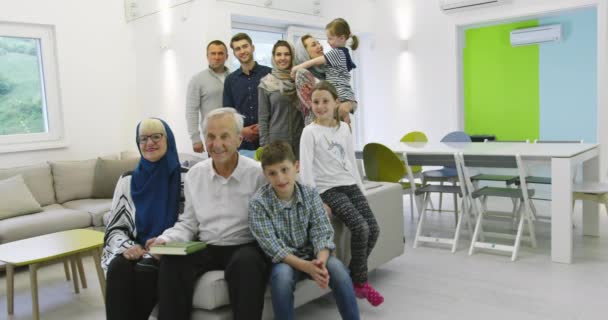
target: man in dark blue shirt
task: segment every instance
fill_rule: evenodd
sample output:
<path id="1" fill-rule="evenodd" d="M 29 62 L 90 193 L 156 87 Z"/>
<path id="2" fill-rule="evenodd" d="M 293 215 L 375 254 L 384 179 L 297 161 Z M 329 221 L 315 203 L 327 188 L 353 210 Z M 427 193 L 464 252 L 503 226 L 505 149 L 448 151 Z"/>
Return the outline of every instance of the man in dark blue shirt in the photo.
<path id="1" fill-rule="evenodd" d="M 256 150 L 259 146 L 258 115 L 258 86 L 261 79 L 273 70 L 267 66 L 259 65 L 255 61 L 253 55 L 255 48 L 250 37 L 244 33 L 238 33 L 232 37 L 230 44 L 233 51 L 234 56 L 240 61 L 241 67 L 229 75 L 226 79 L 224 84 L 223 103 L 224 107 L 233 107 L 244 116 L 244 127 L 241 133 L 243 140 L 239 150 Z"/>

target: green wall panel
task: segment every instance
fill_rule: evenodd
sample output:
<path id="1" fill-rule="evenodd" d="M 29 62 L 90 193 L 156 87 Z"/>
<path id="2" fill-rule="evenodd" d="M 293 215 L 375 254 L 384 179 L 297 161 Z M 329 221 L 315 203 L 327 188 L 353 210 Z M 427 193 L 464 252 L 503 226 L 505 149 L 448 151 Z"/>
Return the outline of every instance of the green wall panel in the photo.
<path id="1" fill-rule="evenodd" d="M 535 139 L 539 137 L 539 116 L 540 112 L 539 95 L 539 50 L 538 45 L 511 47 L 508 34 L 514 29 L 538 26 L 538 20 L 531 20 L 494 26 L 466 30 L 466 44 L 463 54 L 464 86 L 464 113 L 465 131 L 469 134 L 494 134 L 500 140 L 512 140 Z"/>

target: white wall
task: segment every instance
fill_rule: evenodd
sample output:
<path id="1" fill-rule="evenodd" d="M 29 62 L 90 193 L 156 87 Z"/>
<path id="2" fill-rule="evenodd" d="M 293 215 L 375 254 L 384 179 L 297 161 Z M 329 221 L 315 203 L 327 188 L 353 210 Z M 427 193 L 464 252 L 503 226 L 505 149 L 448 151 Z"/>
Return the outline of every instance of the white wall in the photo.
<path id="1" fill-rule="evenodd" d="M 603 0 L 512 0 L 510 4 L 446 15 L 438 9 L 438 0 L 323 0 L 321 17 L 290 13 L 211 0 L 199 0 L 125 24 L 123 1 L 86 0 L 68 1 L 21 0 L 0 2 L 0 20 L 51 24 L 56 25 L 59 66 L 65 125 L 69 146 L 63 149 L 0 155 L 0 167 L 38 162 L 46 160 L 83 159 L 128 148 L 134 149 L 133 133 L 136 122 L 146 116 L 158 116 L 168 120 L 174 129 L 180 151 L 190 151 L 184 117 L 185 86 L 191 76 L 205 67 L 204 45 L 212 39 L 230 40 L 231 15 L 244 15 L 302 25 L 322 27 L 333 18 L 340 16 L 347 19 L 356 33 L 363 37 L 358 56 L 358 70 L 363 77 L 358 84 L 361 104 L 360 114 L 364 119 L 362 142 L 394 142 L 407 131 L 424 130 L 432 140 L 439 140 L 446 132 L 459 129 L 461 125 L 459 106 L 457 26 L 531 16 L 588 5 L 598 5 L 598 138 L 603 147 L 608 141 L 608 128 L 602 125 L 608 118 L 607 106 L 608 100 L 608 71 L 607 30 L 608 4 Z M 160 45 L 163 34 L 170 34 L 170 50 L 162 51 Z M 408 39 L 408 49 L 404 53 L 400 48 L 399 39 Z"/>
<path id="2" fill-rule="evenodd" d="M 91 158 L 129 148 L 135 149 L 134 132 L 139 111 L 135 109 L 135 59 L 130 30 L 125 23 L 123 2 L 102 0 L 18 0 L 8 1 L 0 1 L 0 21 L 21 22 L 54 25 L 56 30 L 58 68 L 63 112 L 64 128 L 68 147 L 59 149 L 0 154 L 0 167 L 4 167 L 42 162 L 48 160 L 71 160 Z"/>
<path id="3" fill-rule="evenodd" d="M 332 19 L 339 16 L 356 21 L 363 20 L 362 16 L 371 9 L 373 1 L 366 1 L 363 7 L 349 5 L 349 1 L 324 0 L 322 6 L 323 17 L 274 10 L 213 0 L 197 0 L 151 16 L 145 17 L 132 22 L 136 55 L 137 103 L 143 111 L 142 116 L 158 116 L 168 121 L 171 125 L 176 137 L 178 148 L 181 152 L 191 152 L 191 143 L 188 137 L 185 120 L 185 95 L 188 82 L 192 75 L 207 67 L 205 48 L 208 42 L 215 39 L 223 40 L 228 46 L 231 35 L 231 15 L 243 15 L 261 19 L 273 20 L 286 25 L 314 26 L 322 28 Z M 161 51 L 160 45 L 163 38 L 169 39 L 170 49 Z M 341 9 L 345 5 L 349 9 Z M 231 49 L 228 54 L 232 55 Z"/>

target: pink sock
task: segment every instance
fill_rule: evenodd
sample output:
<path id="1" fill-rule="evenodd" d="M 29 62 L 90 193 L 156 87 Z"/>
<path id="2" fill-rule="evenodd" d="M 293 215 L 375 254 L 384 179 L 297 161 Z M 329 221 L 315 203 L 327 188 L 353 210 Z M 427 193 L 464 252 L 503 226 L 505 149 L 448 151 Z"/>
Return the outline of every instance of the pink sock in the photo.
<path id="1" fill-rule="evenodd" d="M 354 283 L 354 288 L 355 296 L 358 298 L 362 299 L 367 297 L 368 293 L 368 286 L 366 286 L 367 282 L 363 283 Z"/>
<path id="2" fill-rule="evenodd" d="M 363 282 L 365 283 L 354 284 L 354 288 L 355 294 L 357 298 L 366 298 L 371 305 L 375 307 L 383 303 L 384 300 L 383 296 L 370 285 L 369 282 Z"/>

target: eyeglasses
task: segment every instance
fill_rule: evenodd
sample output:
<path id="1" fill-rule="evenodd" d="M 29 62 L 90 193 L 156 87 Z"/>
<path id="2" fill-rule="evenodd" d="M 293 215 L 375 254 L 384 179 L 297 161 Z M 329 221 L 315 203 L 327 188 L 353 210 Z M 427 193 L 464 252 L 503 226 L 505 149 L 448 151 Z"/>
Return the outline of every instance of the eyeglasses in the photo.
<path id="1" fill-rule="evenodd" d="M 158 143 L 163 138 L 164 134 L 160 133 L 154 133 L 156 134 L 146 135 L 141 135 L 137 137 L 137 142 L 140 144 L 146 144 L 150 138 L 153 143 Z"/>

